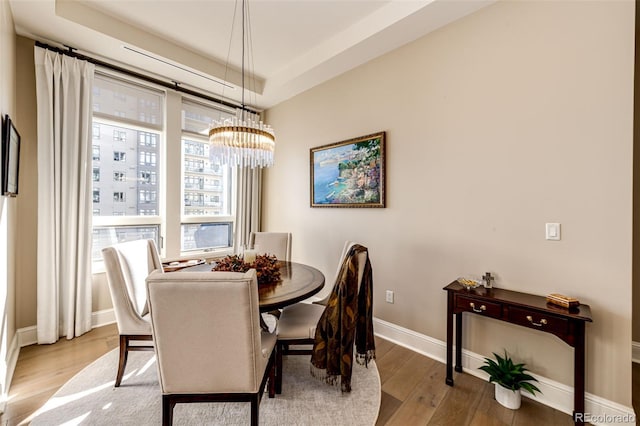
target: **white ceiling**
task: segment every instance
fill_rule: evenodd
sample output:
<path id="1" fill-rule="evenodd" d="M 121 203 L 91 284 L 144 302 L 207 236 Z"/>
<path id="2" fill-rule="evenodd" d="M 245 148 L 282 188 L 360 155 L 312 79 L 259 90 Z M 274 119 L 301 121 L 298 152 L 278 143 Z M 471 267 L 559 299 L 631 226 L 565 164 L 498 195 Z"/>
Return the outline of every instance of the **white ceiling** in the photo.
<path id="1" fill-rule="evenodd" d="M 189 88 L 238 102 L 241 98 L 241 5 L 231 0 L 9 0 L 14 19 L 17 34 L 57 46 L 71 46 L 81 53 L 122 66 L 169 79 Z M 494 2 L 496 0 L 283 0 L 252 0 L 248 3 L 249 13 L 248 26 L 251 43 L 247 55 L 246 73 L 253 76 L 246 85 L 245 104 L 262 109 L 276 104 Z"/>

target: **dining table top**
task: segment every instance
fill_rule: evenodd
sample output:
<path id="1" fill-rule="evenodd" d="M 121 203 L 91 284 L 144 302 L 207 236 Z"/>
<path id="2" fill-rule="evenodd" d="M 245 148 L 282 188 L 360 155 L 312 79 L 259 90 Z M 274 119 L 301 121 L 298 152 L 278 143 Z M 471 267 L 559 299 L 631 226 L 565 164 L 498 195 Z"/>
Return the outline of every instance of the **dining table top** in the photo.
<path id="1" fill-rule="evenodd" d="M 323 287 L 325 283 L 325 278 L 323 273 L 314 267 L 301 263 L 285 261 L 278 261 L 280 268 L 280 274 L 281 280 L 273 283 L 266 283 L 258 285 L 260 312 L 266 312 L 285 307 L 308 298 L 319 292 Z M 212 271 L 213 264 L 204 263 L 197 265 L 188 267 L 180 270 L 186 272 L 197 272 Z"/>

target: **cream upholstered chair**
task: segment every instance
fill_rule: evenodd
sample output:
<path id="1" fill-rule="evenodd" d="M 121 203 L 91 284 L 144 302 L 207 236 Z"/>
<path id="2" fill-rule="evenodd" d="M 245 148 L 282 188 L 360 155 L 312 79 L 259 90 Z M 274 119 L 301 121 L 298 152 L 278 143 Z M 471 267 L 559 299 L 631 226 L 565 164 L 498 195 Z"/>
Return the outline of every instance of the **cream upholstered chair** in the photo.
<path id="1" fill-rule="evenodd" d="M 276 393 L 281 393 L 282 371 L 282 356 L 290 354 L 311 354 L 311 348 L 290 348 L 291 345 L 313 345 L 317 324 L 325 309 L 331 294 L 331 291 L 323 299 L 310 303 L 306 301 L 285 307 L 282 312 L 277 327 L 278 339 L 276 353 Z M 338 283 L 338 276 L 350 248 L 357 243 L 346 240 L 339 260 L 332 290 Z M 358 254 L 358 289 L 360 286 L 365 268 L 365 264 L 368 252 L 364 251 Z"/>
<path id="2" fill-rule="evenodd" d="M 172 425 L 173 409 L 176 403 L 204 402 L 251 402 L 251 425 L 258 425 L 259 405 L 267 380 L 269 380 L 269 396 L 273 398 L 275 391 L 275 334 L 261 331 L 257 280 L 256 271 L 252 269 L 246 273 L 232 272 L 173 272 L 163 273 L 153 272 L 147 279 L 147 289 L 160 385 L 162 393 L 162 425 Z"/>
<path id="3" fill-rule="evenodd" d="M 145 280 L 149 273 L 157 269 L 162 270 L 162 266 L 156 245 L 153 240 L 139 240 L 121 243 L 102 249 L 102 255 L 104 260 L 108 283 L 119 333 L 120 347 L 119 363 L 116 377 L 115 386 L 120 386 L 125 368 L 129 351 L 153 350 L 153 345 L 132 345 L 131 341 L 147 341 L 152 340 L 145 285 Z"/>
<path id="4" fill-rule="evenodd" d="M 251 232 L 250 237 L 249 246 L 257 251 L 258 254 L 268 253 L 267 254 L 275 255 L 278 260 L 291 261 L 291 245 L 292 235 L 291 233 L 277 232 Z"/>

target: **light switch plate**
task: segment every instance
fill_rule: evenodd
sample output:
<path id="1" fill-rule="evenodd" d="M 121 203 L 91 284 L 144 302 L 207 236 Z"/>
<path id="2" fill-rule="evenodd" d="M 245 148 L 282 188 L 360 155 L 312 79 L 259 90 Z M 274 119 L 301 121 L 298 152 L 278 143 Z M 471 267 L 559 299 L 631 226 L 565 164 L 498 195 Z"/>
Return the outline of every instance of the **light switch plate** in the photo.
<path id="1" fill-rule="evenodd" d="M 546 223 L 545 227 L 546 233 L 545 231 L 545 236 L 547 240 L 559 240 L 561 239 L 560 230 L 560 223 Z"/>

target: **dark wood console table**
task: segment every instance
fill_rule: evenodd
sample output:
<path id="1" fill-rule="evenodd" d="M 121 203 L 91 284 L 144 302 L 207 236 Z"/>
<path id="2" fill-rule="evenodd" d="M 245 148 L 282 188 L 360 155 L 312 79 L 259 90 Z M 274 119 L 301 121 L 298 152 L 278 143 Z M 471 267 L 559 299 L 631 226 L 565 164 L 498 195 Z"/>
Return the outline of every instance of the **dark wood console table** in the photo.
<path id="1" fill-rule="evenodd" d="M 492 318 L 553 334 L 574 348 L 574 420 L 576 424 L 584 424 L 576 414 L 584 414 L 585 370 L 585 322 L 592 322 L 590 306 L 582 304 L 575 308 L 569 309 L 547 303 L 545 297 L 496 288 L 479 287 L 467 290 L 459 282 L 455 281 L 443 288 L 447 291 L 447 346 L 446 385 L 454 386 L 452 365 L 453 347 L 453 318 L 455 314 L 456 324 L 455 346 L 456 348 L 455 371 L 462 372 L 461 356 L 462 352 L 462 313 L 467 312 Z"/>

